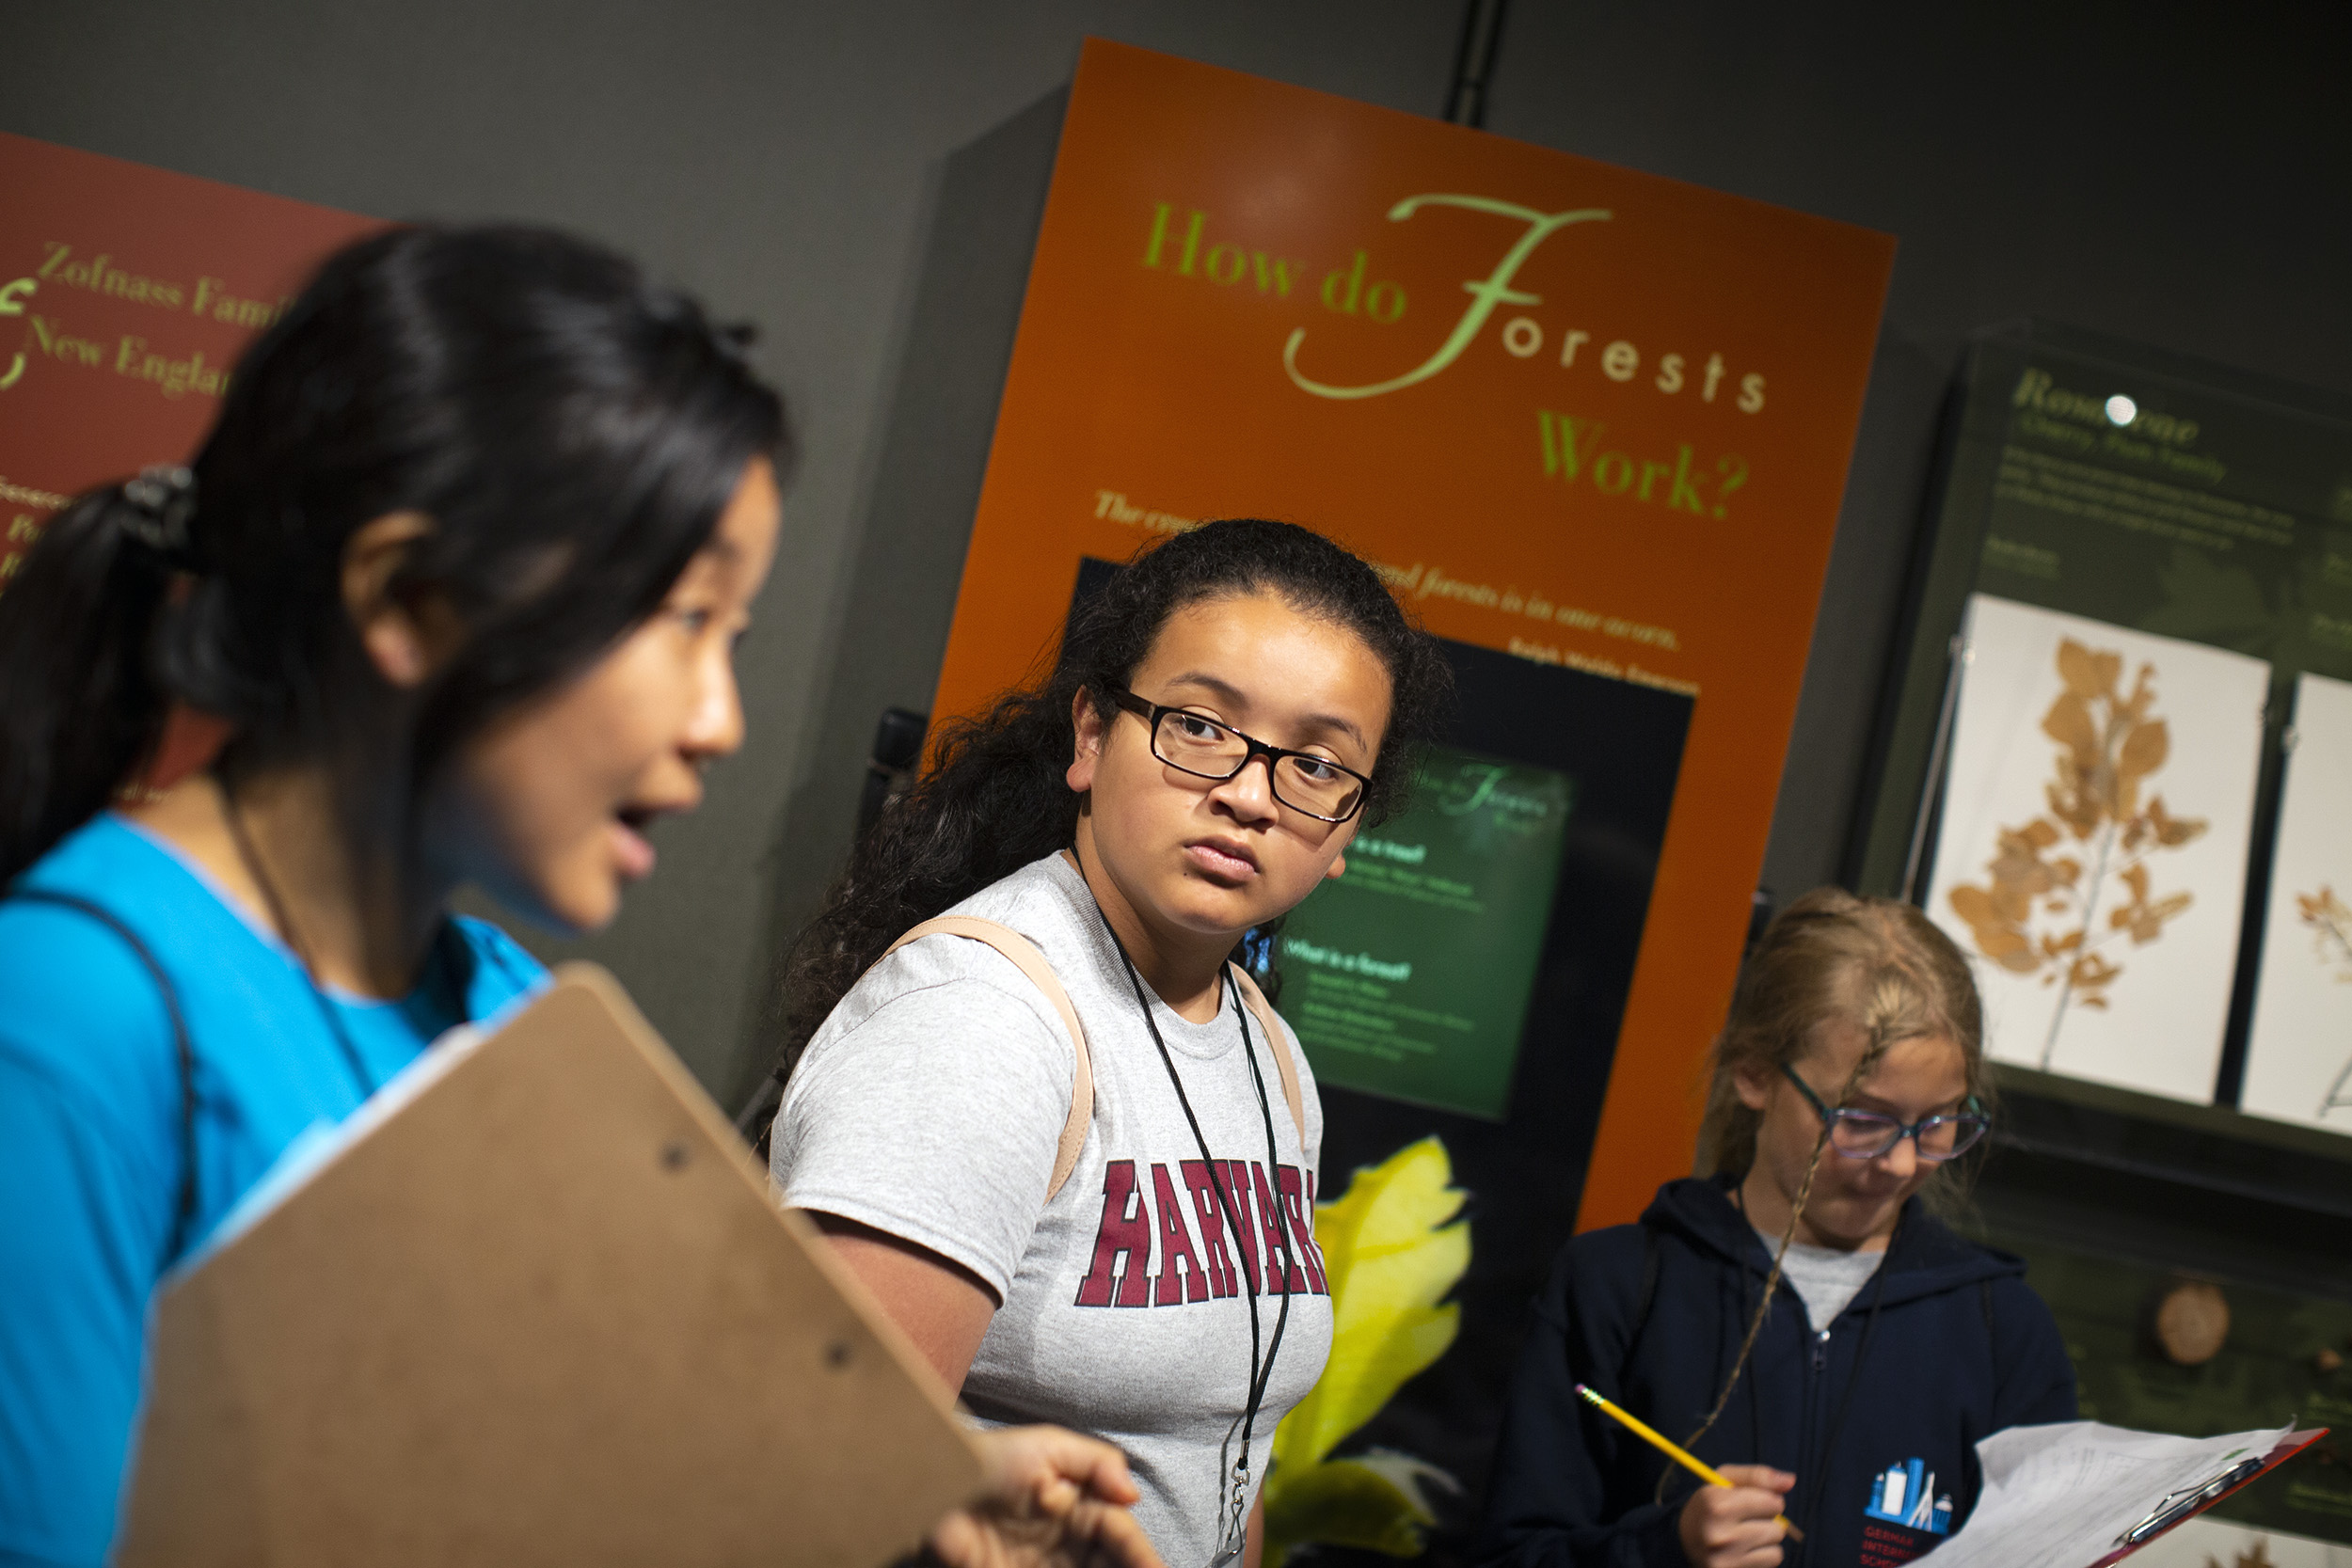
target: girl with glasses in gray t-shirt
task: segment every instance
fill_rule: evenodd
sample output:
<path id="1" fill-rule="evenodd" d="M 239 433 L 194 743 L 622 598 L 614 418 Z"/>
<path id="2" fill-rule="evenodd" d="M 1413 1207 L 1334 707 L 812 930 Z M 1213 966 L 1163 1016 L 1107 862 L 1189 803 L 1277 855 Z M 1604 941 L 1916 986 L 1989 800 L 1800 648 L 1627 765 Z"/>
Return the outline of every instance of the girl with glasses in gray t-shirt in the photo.
<path id="1" fill-rule="evenodd" d="M 809 1212 L 946 1381 L 983 1421 L 1055 1421 L 1119 1443 L 1143 1493 L 1135 1513 L 1171 1565 L 1256 1560 L 1256 1496 L 1277 1421 L 1314 1386 L 1331 1340 L 1330 1301 L 1311 1229 L 1323 1118 L 1297 1039 L 1257 998 L 1236 950 L 1341 869 L 1355 832 L 1395 803 L 1448 685 L 1445 664 L 1365 563 L 1308 530 L 1276 522 L 1214 522 L 1144 553 L 1075 610 L 1051 678 L 946 731 L 930 773 L 881 820 L 793 955 L 772 1168 L 787 1202 Z M 902 933 L 945 912 L 989 922 L 897 946 Z M 1000 943 L 1008 930 L 1045 969 L 1026 973 Z"/>

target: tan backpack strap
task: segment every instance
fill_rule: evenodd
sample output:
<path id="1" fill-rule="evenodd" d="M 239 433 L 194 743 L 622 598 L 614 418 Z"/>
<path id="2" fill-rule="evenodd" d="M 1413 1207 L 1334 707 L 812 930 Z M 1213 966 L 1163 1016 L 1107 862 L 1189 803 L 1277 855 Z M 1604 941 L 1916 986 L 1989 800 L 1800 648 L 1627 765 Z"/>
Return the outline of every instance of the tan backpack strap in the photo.
<path id="1" fill-rule="evenodd" d="M 1271 1006 L 1252 978 L 1237 964 L 1227 965 L 1245 1004 L 1269 1038 L 1284 1098 L 1296 1129 L 1302 1152 L 1308 1144 L 1301 1085 L 1282 1024 Z"/>
<path id="2" fill-rule="evenodd" d="M 1068 1032 L 1074 1053 L 1074 1074 L 1072 1100 L 1059 1141 L 1045 1199 L 1050 1203 L 1075 1169 L 1090 1122 L 1094 1101 L 1090 1059 L 1084 1028 L 1062 984 L 1041 951 L 1024 936 L 1001 924 L 974 916 L 944 915 L 916 925 L 896 940 L 882 957 L 930 934 L 948 934 L 985 943 L 1012 962 L 1053 1005 Z M 1287 1059 L 1283 1063 L 1286 1087 L 1292 1084 Z"/>

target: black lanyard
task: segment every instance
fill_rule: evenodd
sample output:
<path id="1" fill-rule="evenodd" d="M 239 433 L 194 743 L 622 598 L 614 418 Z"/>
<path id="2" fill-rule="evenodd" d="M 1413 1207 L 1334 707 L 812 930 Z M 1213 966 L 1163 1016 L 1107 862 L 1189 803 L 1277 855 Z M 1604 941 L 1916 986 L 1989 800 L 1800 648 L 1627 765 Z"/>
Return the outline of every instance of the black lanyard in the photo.
<path id="1" fill-rule="evenodd" d="M 1262 1407 L 1287 1323 L 1292 1293 L 1289 1277 L 1296 1249 L 1279 1194 L 1279 1164 L 1267 1091 L 1257 1060 L 1248 1015 L 1238 989 L 1219 968 L 1220 1014 L 1225 993 L 1232 992 L 1241 1029 L 1244 1051 L 1262 1114 L 1267 1143 L 1267 1172 L 1281 1252 L 1281 1304 L 1272 1338 L 1262 1363 L 1258 1289 L 1252 1287 L 1249 1298 L 1251 1344 L 1247 1402 L 1239 1421 L 1241 1443 L 1231 1479 L 1232 1490 L 1221 1510 L 1219 1547 L 1213 1566 L 1238 1560 L 1246 1540 L 1250 1449 L 1256 1416 Z M 1211 1154 L 1171 1054 L 1161 1035 L 1136 969 L 1097 899 L 1097 911 L 1130 979 L 1142 1015 L 1186 1118 L 1235 1246 L 1256 1251 L 1257 1242 L 1243 1226 L 1232 1198 L 1230 1172 Z M 1269 1254 L 1261 1266 L 1265 1273 L 1277 1270 L 1276 1259 Z"/>
<path id="2" fill-rule="evenodd" d="M 370 1071 L 347 1028 L 340 1007 L 325 991 L 281 897 L 254 848 L 225 785 L 223 789 L 223 814 L 239 858 L 262 895 L 270 917 L 293 957 L 352 1080 L 359 1103 L 365 1103 L 381 1086 Z M 445 914 L 434 937 L 422 979 L 429 986 L 437 965 L 445 972 L 451 989 L 452 1009 L 463 1022 L 473 1022 L 469 997 L 471 974 L 455 921 Z"/>

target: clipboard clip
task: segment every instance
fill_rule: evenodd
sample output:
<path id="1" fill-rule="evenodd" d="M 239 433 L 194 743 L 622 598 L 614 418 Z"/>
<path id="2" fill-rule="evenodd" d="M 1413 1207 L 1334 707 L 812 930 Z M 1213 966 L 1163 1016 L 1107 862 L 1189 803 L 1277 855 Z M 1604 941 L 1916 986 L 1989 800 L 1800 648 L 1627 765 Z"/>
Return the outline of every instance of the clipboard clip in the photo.
<path id="1" fill-rule="evenodd" d="M 2167 1494 L 2142 1520 L 2116 1539 L 2116 1544 L 2135 1546 L 2195 1513 L 2264 1469 L 2265 1457 L 2257 1453 L 2236 1463 L 2203 1483 Z"/>

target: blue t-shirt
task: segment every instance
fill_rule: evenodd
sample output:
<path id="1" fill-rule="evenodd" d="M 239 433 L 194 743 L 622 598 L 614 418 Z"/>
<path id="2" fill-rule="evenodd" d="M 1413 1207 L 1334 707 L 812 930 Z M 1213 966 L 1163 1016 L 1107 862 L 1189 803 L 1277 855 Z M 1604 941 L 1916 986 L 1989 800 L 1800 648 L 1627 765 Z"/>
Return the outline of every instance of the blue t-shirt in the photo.
<path id="1" fill-rule="evenodd" d="M 151 975 L 117 932 L 80 911 L 16 897 L 0 902 L 0 1564 L 99 1564 L 107 1553 L 142 1390 L 149 1298 L 167 1263 L 189 1152 L 183 1131 L 181 1067 L 166 1005 Z M 358 1060 L 358 1071 L 326 1022 L 310 982 L 287 947 L 241 915 L 191 860 L 126 819 L 107 814 L 63 840 L 15 885 L 77 895 L 101 906 L 140 936 L 174 986 L 194 1050 L 196 1209 L 184 1243 L 192 1248 L 304 1132 L 339 1122 L 452 1025 L 486 1017 L 544 982 L 544 968 L 494 927 L 458 916 L 410 996 L 388 1003 L 328 993 Z"/>

